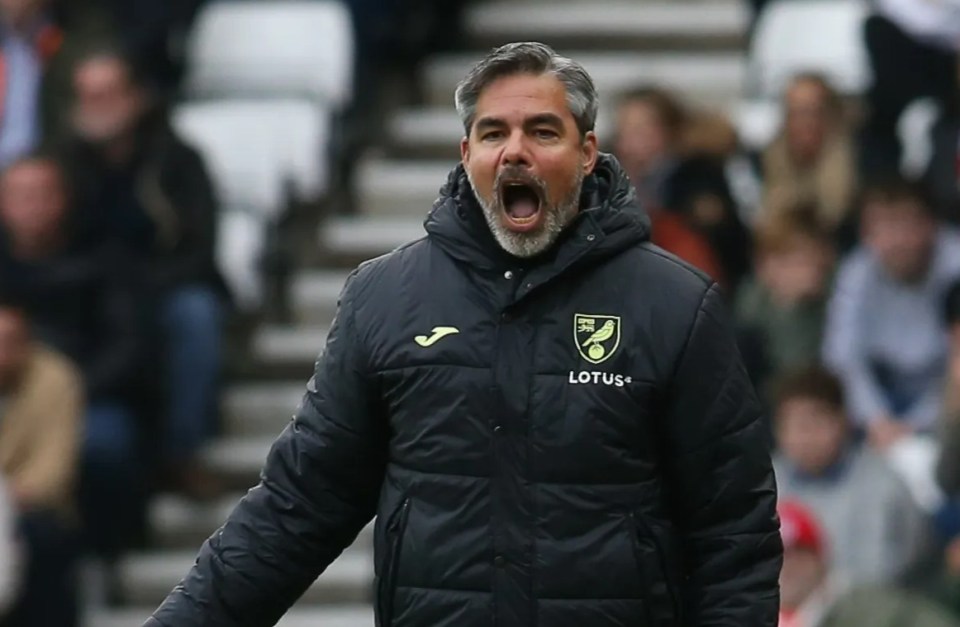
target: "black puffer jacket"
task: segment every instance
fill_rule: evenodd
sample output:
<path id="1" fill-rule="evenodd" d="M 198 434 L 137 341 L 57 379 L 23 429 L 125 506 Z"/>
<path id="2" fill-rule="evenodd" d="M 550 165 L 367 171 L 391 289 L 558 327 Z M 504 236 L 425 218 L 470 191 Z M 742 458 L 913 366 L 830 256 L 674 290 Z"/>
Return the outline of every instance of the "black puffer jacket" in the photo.
<path id="1" fill-rule="evenodd" d="M 345 288 L 337 318 L 297 416 L 274 445 L 258 485 L 202 549 L 196 566 L 147 625 L 173 627 L 270 626 L 376 513 L 377 623 L 385 627 L 659 627 L 676 626 L 773 627 L 777 619 L 781 545 L 775 511 L 775 487 L 756 399 L 742 367 L 716 290 L 704 276 L 647 243 L 647 228 L 619 166 L 606 156 L 585 186 L 582 214 L 551 254 L 528 265 L 498 252 L 460 168 L 454 172 L 425 225 L 430 236 L 358 268 Z"/>

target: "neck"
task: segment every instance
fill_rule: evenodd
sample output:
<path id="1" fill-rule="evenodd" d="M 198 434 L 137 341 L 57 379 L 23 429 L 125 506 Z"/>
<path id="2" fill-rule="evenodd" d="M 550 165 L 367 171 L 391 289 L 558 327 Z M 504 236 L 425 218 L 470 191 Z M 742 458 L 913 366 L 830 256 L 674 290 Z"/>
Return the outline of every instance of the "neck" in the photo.
<path id="1" fill-rule="evenodd" d="M 64 242 L 64 237 L 60 234 L 45 238 L 38 238 L 32 241 L 28 240 L 15 241 L 12 246 L 14 256 L 18 259 L 26 261 L 35 261 L 47 258 L 55 254 L 62 249 Z"/>

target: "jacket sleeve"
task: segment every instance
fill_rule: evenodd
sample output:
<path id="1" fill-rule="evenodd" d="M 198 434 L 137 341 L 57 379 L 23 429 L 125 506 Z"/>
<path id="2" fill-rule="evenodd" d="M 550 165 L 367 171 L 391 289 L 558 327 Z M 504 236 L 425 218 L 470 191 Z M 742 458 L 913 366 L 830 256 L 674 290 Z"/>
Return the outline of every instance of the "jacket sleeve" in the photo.
<path id="1" fill-rule="evenodd" d="M 258 486 L 248 492 L 224 524 L 203 546 L 193 567 L 144 627 L 271 627 L 340 553 L 352 542 L 374 515 L 385 465 L 386 432 L 372 378 L 367 374 L 354 326 L 351 281 L 347 283 L 339 310 L 296 416 L 271 448 Z"/>
<path id="2" fill-rule="evenodd" d="M 767 426 L 761 416 L 759 403 L 740 359 L 720 293 L 714 284 L 705 294 L 677 364 L 667 397 L 664 461 L 668 495 L 676 525 L 680 531 L 684 565 L 683 606 L 685 627 L 776 627 L 780 600 L 778 581 L 782 558 L 782 546 L 776 509 L 776 487 L 768 445 Z"/>
<path id="3" fill-rule="evenodd" d="M 44 362 L 43 393 L 37 396 L 38 405 L 35 412 L 31 412 L 38 422 L 32 427 L 42 434 L 42 444 L 35 447 L 28 459 L 9 479 L 10 485 L 18 499 L 24 499 L 18 504 L 24 509 L 56 509 L 69 499 L 75 485 L 78 454 L 80 448 L 83 413 L 86 402 L 80 373 L 64 358 L 45 352 Z"/>

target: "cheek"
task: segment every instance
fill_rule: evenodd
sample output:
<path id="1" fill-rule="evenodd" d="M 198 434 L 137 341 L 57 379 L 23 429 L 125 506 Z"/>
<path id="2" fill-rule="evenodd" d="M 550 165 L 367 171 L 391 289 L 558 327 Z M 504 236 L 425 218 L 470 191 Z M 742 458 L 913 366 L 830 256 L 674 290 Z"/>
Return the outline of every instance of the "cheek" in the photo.
<path id="1" fill-rule="evenodd" d="M 583 166 L 583 160 L 581 155 L 578 153 L 573 156 L 566 155 L 538 160 L 542 178 L 546 181 L 554 199 L 566 196 L 572 188 Z"/>

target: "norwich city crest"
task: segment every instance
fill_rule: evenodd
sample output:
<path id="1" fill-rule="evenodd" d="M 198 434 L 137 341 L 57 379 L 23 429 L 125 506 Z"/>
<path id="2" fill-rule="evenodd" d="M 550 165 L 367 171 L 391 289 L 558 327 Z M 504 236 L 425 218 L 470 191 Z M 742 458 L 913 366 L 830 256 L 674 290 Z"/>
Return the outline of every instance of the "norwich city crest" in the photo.
<path id="1" fill-rule="evenodd" d="M 578 351 L 585 360 L 594 364 L 598 364 L 606 360 L 614 354 L 618 348 L 620 341 L 620 316 L 574 314 L 574 337 Z"/>

